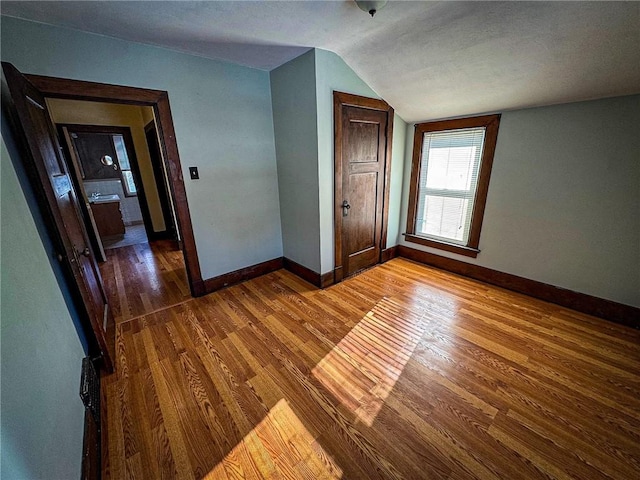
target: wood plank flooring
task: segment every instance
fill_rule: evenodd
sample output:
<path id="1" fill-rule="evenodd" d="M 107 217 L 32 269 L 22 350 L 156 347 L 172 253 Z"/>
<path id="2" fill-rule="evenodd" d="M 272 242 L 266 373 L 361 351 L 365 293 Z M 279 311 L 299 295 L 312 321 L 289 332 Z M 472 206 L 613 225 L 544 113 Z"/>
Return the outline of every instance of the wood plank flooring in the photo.
<path id="1" fill-rule="evenodd" d="M 109 303 L 116 324 L 126 320 L 183 302 L 191 298 L 182 251 L 173 249 L 171 241 L 160 240 L 150 243 L 144 243 L 105 250 L 107 260 L 99 266 Z"/>
<path id="2" fill-rule="evenodd" d="M 531 478 L 640 479 L 640 332 L 615 324 L 398 258 L 321 291 L 283 270 L 117 325 L 117 372 L 103 381 L 103 394 L 106 398 L 108 435 L 103 470 L 106 479 L 142 478 L 231 479 L 241 478 L 446 479 L 527 479 Z"/>

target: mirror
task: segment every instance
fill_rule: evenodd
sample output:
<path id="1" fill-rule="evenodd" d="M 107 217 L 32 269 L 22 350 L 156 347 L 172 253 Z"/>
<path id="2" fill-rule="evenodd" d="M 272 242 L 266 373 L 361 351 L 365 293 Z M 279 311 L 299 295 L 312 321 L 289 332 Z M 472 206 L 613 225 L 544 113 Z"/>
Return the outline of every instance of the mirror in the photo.
<path id="1" fill-rule="evenodd" d="M 113 166 L 113 170 L 117 170 L 117 166 L 118 165 L 114 164 L 113 159 L 112 157 L 108 155 L 105 155 L 101 157 L 100 161 L 103 165 L 108 166 Z"/>

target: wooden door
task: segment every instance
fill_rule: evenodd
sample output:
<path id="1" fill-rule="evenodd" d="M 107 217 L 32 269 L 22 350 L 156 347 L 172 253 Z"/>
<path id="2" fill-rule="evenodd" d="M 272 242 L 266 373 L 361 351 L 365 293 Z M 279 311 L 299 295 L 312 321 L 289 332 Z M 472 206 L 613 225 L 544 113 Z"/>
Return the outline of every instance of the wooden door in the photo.
<path id="1" fill-rule="evenodd" d="M 67 166 L 79 199 L 81 213 L 84 219 L 84 222 L 97 262 L 106 262 L 106 256 L 102 242 L 97 227 L 89 199 L 83 186 L 83 176 L 79 161 L 74 150 L 71 136 L 66 126 L 58 126 L 58 132 L 62 145 L 64 154 L 68 161 Z"/>
<path id="2" fill-rule="evenodd" d="M 72 144 L 75 149 L 81 170 L 83 180 L 121 180 L 121 172 L 117 154 L 114 146 L 112 137 L 110 133 L 99 133 L 79 131 L 71 126 L 66 126 L 70 133 Z M 100 161 L 105 156 L 111 157 L 113 164 L 109 166 L 105 165 Z"/>
<path id="3" fill-rule="evenodd" d="M 386 185 L 389 163 L 388 155 L 390 138 L 389 106 L 383 102 L 385 109 L 377 109 L 352 105 L 339 104 L 340 117 L 335 120 L 340 122 L 340 128 L 336 129 L 337 136 L 336 141 L 341 145 L 336 150 L 336 182 L 341 185 L 336 185 L 336 224 L 341 236 L 336 235 L 336 261 L 341 263 L 340 275 L 345 277 L 379 263 L 386 233 L 385 223 Z"/>
<path id="4" fill-rule="evenodd" d="M 2 68 L 8 88 L 9 111 L 14 120 L 15 134 L 22 139 L 22 156 L 53 242 L 57 257 L 69 282 L 88 336 L 93 332 L 93 342 L 102 358 L 103 367 L 108 371 L 113 370 L 115 331 L 98 267 L 83 224 L 81 220 L 78 198 L 70 178 L 67 164 L 63 155 L 42 94 L 12 65 L 2 61 Z"/>

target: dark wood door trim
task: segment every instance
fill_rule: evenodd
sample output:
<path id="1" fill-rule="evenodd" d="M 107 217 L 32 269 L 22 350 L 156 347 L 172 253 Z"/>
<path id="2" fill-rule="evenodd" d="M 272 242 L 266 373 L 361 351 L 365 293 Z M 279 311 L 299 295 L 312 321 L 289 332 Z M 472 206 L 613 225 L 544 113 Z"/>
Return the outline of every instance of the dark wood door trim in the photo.
<path id="1" fill-rule="evenodd" d="M 168 193 L 168 186 L 165 177 L 162 158 L 155 121 L 152 120 L 144 126 L 144 130 L 148 148 L 155 181 L 165 225 L 165 231 L 154 232 L 153 236 L 157 239 L 169 238 L 177 244 L 178 238 L 175 229 L 173 217 L 174 208 Z"/>
<path id="2" fill-rule="evenodd" d="M 342 185 L 343 177 L 342 165 L 343 159 L 342 139 L 343 135 L 342 122 L 343 108 L 349 106 L 387 112 L 386 147 L 383 202 L 382 229 L 379 246 L 381 254 L 386 247 L 386 243 L 389 203 L 389 192 L 393 131 L 394 110 L 388 103 L 381 99 L 374 99 L 346 93 L 333 91 L 334 109 L 334 242 L 335 246 L 334 265 L 334 279 L 336 283 L 342 280 L 344 274 L 343 270 L 342 221 L 342 211 L 343 189 Z M 383 258 L 379 258 L 377 262 L 381 262 Z"/>
<path id="3" fill-rule="evenodd" d="M 164 91 L 75 80 L 33 75 L 25 75 L 29 81 L 47 97 L 115 103 L 153 107 L 159 137 L 166 169 L 168 173 L 171 192 L 175 203 L 177 221 L 183 244 L 183 251 L 189 283 L 192 295 L 199 296 L 206 294 L 201 273 L 183 177 L 169 101 L 168 93 Z"/>

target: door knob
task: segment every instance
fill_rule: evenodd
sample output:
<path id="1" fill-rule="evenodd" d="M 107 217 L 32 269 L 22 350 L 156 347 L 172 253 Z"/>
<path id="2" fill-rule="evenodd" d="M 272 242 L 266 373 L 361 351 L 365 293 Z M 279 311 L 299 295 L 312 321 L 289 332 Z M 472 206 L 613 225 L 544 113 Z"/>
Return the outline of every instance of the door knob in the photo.
<path id="1" fill-rule="evenodd" d="M 343 216 L 347 216 L 348 214 L 348 212 L 351 207 L 347 200 L 344 200 L 341 206 L 343 210 Z"/>
<path id="2" fill-rule="evenodd" d="M 85 247 L 80 253 L 86 257 L 90 257 L 91 253 L 89 247 Z"/>

